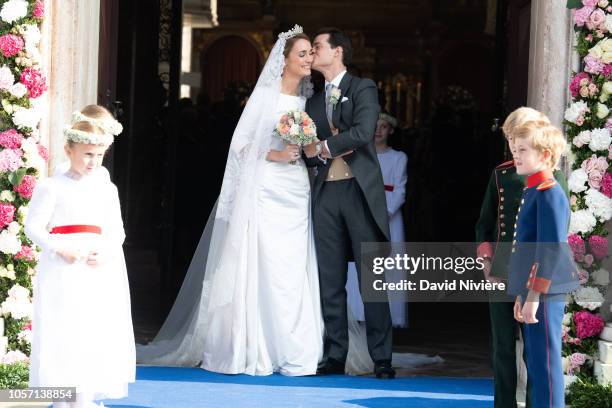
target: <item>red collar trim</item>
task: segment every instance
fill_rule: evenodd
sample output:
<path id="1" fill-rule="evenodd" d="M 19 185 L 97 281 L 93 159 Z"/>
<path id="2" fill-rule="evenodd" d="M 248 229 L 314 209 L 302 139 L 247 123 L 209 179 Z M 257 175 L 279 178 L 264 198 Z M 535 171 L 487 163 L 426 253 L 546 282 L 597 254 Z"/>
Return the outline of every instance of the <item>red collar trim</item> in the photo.
<path id="1" fill-rule="evenodd" d="M 527 187 L 530 188 L 537 186 L 543 182 L 545 181 L 553 178 L 553 173 L 552 171 L 547 169 L 548 170 L 543 170 L 533 174 L 526 179 Z"/>

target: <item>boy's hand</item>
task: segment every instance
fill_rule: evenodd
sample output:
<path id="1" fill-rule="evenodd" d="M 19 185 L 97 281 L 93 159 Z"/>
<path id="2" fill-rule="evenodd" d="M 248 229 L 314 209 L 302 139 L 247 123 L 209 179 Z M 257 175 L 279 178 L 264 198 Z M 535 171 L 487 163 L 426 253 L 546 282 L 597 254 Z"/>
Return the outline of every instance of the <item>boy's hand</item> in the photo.
<path id="1" fill-rule="evenodd" d="M 524 321 L 521 308 L 521 297 L 517 296 L 515 301 L 514 308 L 514 317 L 518 322 L 523 323 Z"/>
<path id="2" fill-rule="evenodd" d="M 538 323 L 536 316 L 539 305 L 539 293 L 532 290 L 530 290 L 527 297 L 527 300 L 523 306 L 522 311 L 522 316 L 525 324 L 531 324 Z"/>
<path id="3" fill-rule="evenodd" d="M 63 250 L 57 250 L 56 253 L 66 262 L 71 264 L 77 261 L 81 258 L 81 254 L 77 251 L 73 250 L 61 249 Z"/>

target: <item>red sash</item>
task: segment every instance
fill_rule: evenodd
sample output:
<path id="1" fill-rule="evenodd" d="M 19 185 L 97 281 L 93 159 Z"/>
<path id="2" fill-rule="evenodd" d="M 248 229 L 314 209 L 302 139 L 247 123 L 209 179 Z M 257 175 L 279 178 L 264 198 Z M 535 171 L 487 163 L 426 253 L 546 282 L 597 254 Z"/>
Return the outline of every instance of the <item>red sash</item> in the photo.
<path id="1" fill-rule="evenodd" d="M 54 234 L 63 234 L 84 233 L 89 233 L 102 234 L 102 230 L 101 227 L 93 225 L 67 225 L 63 226 L 57 226 L 52 228 L 51 233 Z"/>

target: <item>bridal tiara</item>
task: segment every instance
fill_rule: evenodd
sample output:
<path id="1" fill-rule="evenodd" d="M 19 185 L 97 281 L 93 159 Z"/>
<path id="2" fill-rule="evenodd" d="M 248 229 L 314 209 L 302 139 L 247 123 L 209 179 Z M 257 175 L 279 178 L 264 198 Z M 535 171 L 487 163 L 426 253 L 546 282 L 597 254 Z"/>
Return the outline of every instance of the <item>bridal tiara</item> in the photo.
<path id="1" fill-rule="evenodd" d="M 285 40 L 285 41 L 297 35 L 297 34 L 301 34 L 303 33 L 303 29 L 300 25 L 296 24 L 291 30 L 279 34 L 278 38 L 281 39 Z"/>

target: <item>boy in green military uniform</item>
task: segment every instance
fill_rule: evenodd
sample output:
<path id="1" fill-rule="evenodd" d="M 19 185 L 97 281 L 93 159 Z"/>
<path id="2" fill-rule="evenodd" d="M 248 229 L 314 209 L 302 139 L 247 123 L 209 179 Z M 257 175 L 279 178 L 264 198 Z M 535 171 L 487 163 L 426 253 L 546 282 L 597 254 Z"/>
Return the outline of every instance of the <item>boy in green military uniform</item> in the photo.
<path id="1" fill-rule="evenodd" d="M 510 246 L 514 232 L 514 224 L 525 183 L 525 177 L 517 174 L 514 161 L 510 160 L 499 165 L 492 172 L 481 208 L 480 217 L 476 225 L 476 240 L 479 244 L 477 255 L 485 259 L 485 279 L 496 282 L 506 281 L 508 276 L 508 264 L 510 257 Z M 494 408 L 516 408 L 517 371 L 516 364 L 516 340 L 519 326 L 513 316 L 513 300 L 502 301 L 496 300 L 489 303 L 492 341 L 492 366 L 494 374 L 495 391 Z M 542 121 L 550 123 L 549 119 L 542 113 L 531 108 L 521 107 L 512 112 L 505 121 L 502 129 L 512 152 L 514 148 L 513 130 L 530 121 Z M 568 195 L 567 183 L 563 173 L 558 170 L 553 173 L 555 178 L 559 183 Z M 526 399 L 529 406 L 529 391 Z"/>

